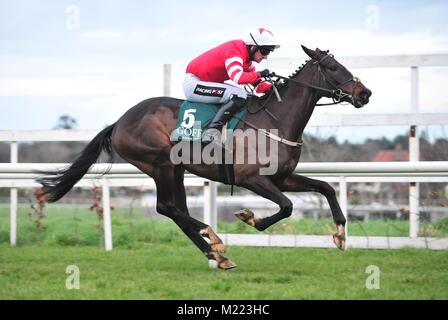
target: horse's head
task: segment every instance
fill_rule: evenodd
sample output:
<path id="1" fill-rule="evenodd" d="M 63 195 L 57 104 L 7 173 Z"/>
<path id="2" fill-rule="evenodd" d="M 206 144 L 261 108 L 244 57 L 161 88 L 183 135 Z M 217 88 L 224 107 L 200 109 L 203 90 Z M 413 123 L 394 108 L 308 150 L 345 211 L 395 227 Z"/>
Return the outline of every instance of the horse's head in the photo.
<path id="1" fill-rule="evenodd" d="M 331 97 L 337 101 L 345 101 L 350 103 L 357 108 L 360 108 L 367 104 L 372 93 L 367 87 L 365 87 L 359 79 L 355 77 L 327 51 L 322 51 L 318 49 L 314 50 L 309 49 L 302 45 L 304 52 L 312 59 L 312 63 L 316 65 L 319 73 L 320 81 L 319 86 L 322 86 L 327 89 L 333 90 L 334 94 L 324 94 L 324 96 Z"/>

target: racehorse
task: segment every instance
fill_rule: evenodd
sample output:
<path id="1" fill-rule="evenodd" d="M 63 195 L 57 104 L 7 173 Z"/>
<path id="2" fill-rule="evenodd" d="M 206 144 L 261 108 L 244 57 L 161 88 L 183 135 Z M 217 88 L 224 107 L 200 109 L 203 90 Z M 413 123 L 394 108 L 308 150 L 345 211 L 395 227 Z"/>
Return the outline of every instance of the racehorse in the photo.
<path id="1" fill-rule="evenodd" d="M 327 51 L 313 50 L 301 46 L 310 59 L 290 77 L 278 77 L 276 95 L 271 94 L 263 100 L 254 96 L 249 99 L 246 105 L 248 110 L 256 108 L 263 111 L 257 112 L 248 112 L 245 119 L 239 123 L 237 128 L 242 130 L 261 129 L 278 129 L 278 135 L 268 135 L 279 142 L 277 158 L 278 168 L 276 172 L 270 175 L 261 175 L 259 170 L 264 164 L 257 162 L 253 164 L 234 164 L 234 183 L 278 204 L 280 210 L 271 216 L 259 218 L 249 209 L 236 213 L 239 219 L 261 231 L 292 214 L 293 204 L 282 192 L 317 192 L 325 196 L 329 203 L 336 229 L 332 239 L 339 249 L 345 250 L 345 226 L 346 220 L 337 201 L 335 190 L 328 183 L 293 173 L 301 156 L 301 136 L 319 99 L 323 97 L 333 98 L 334 102 L 348 102 L 358 109 L 367 104 L 372 93 Z M 192 163 L 174 164 L 170 157 L 171 150 L 177 143 L 169 138 L 177 123 L 179 110 L 183 100 L 167 97 L 158 97 L 145 100 L 131 108 L 116 122 L 99 132 L 69 167 L 62 170 L 50 172 L 36 180 L 42 184 L 49 202 L 55 202 L 65 195 L 83 176 L 97 160 L 103 151 L 111 155 L 114 150 L 124 159 L 154 179 L 157 191 L 157 212 L 172 219 L 209 260 L 222 269 L 232 269 L 237 265 L 224 255 L 224 244 L 211 227 L 190 216 L 186 202 L 186 194 L 183 181 L 185 170 L 196 175 L 215 181 L 224 182 L 218 164 Z M 244 145 L 244 151 L 255 146 Z M 283 99 L 275 99 L 277 94 Z"/>

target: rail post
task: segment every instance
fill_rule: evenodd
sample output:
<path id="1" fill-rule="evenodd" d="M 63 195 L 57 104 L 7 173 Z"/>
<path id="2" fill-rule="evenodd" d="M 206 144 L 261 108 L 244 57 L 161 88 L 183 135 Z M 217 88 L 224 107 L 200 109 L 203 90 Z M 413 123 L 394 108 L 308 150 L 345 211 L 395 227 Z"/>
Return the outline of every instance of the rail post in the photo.
<path id="1" fill-rule="evenodd" d="M 342 213 L 343 213 L 346 219 L 345 229 L 346 237 L 346 245 L 348 248 L 348 205 L 347 188 L 347 184 L 346 177 L 344 176 L 340 176 L 339 179 L 340 192 L 339 199 Z"/>
<path id="2" fill-rule="evenodd" d="M 104 233 L 105 248 L 107 252 L 112 250 L 112 231 L 111 220 L 110 197 L 110 191 L 108 182 L 106 178 L 102 178 L 102 189 L 103 211 Z"/>
<path id="3" fill-rule="evenodd" d="M 409 236 L 415 239 L 418 235 L 419 229 L 419 182 L 411 182 L 409 186 Z M 419 105 L 419 89 L 418 85 L 419 79 L 418 67 L 412 65 L 411 70 L 411 111 L 414 113 L 418 113 Z M 419 162 L 419 131 L 417 125 L 411 125 L 409 137 L 409 161 L 414 162 Z"/>
<path id="4" fill-rule="evenodd" d="M 210 226 L 216 232 L 218 232 L 217 217 L 217 183 L 213 181 L 205 181 L 204 184 L 204 223 Z"/>
<path id="5" fill-rule="evenodd" d="M 18 199 L 18 188 L 11 188 L 10 191 L 10 246 L 16 246 L 17 242 L 17 221 Z M 12 141 L 10 147 L 10 163 L 18 163 L 18 141 Z"/>
<path id="6" fill-rule="evenodd" d="M 166 96 L 170 96 L 171 83 L 172 65 L 170 64 L 164 64 L 163 67 L 164 72 L 163 83 L 163 95 Z"/>

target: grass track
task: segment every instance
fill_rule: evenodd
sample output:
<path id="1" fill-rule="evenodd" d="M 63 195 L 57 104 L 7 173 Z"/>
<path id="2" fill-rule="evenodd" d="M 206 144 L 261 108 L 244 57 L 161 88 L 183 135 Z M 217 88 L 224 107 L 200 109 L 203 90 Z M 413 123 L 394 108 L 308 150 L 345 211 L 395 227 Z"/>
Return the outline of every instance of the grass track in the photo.
<path id="1" fill-rule="evenodd" d="M 140 248 L 116 248 L 110 253 L 94 247 L 52 246 L 25 246 L 11 248 L 5 244 L 0 245 L 0 299 L 448 299 L 447 252 L 414 249 L 392 250 L 350 250 L 344 253 L 334 249 L 229 247 L 227 255 L 238 264 L 238 268 L 228 271 L 208 269 L 206 260 L 193 245 L 172 243 L 168 244 L 148 244 Z M 68 275 L 65 271 L 68 265 L 78 265 L 81 273 L 79 290 L 67 290 L 64 285 Z M 370 265 L 379 266 L 381 273 L 379 290 L 368 290 L 365 286 L 368 275 L 365 268 Z"/>
<path id="2" fill-rule="evenodd" d="M 0 206 L 0 299 L 348 299 L 448 299 L 448 252 L 409 249 L 401 250 L 350 250 L 344 253 L 334 249 L 229 247 L 226 255 L 238 264 L 238 268 L 229 271 L 213 270 L 209 269 L 205 258 L 170 220 L 142 219 L 137 209 L 131 217 L 128 209 L 114 209 L 112 218 L 114 248 L 113 252 L 104 252 L 98 236 L 97 219 L 94 213 L 81 207 L 67 207 L 47 206 L 44 220 L 45 230 L 38 234 L 32 218 L 27 215 L 29 207 L 21 206 L 18 219 L 18 248 L 9 248 L 9 211 L 7 206 Z M 366 223 L 349 223 L 349 235 L 380 235 L 399 236 L 408 234 L 408 225 L 406 221 L 373 221 Z M 334 227 L 330 218 L 317 221 L 304 219 L 299 221 L 289 220 L 264 232 L 275 234 L 295 233 L 300 234 L 330 234 Z M 65 283 L 68 276 L 65 272 L 67 265 L 77 265 L 81 272 L 81 290 L 66 290 Z M 370 265 L 377 265 L 381 272 L 379 290 L 368 290 L 365 286 L 368 275 L 365 269 Z M 222 232 L 256 232 L 242 223 L 221 223 L 218 229 Z M 427 227 L 432 235 L 446 236 L 448 232 L 448 218 Z"/>

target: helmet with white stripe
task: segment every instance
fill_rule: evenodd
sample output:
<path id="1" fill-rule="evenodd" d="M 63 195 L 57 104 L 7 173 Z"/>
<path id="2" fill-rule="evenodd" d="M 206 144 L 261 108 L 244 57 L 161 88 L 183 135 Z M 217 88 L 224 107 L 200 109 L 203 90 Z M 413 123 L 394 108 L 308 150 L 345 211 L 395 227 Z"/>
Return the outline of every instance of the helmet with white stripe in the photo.
<path id="1" fill-rule="evenodd" d="M 258 47 L 270 47 L 273 49 L 271 50 L 276 49 L 280 47 L 280 46 L 275 39 L 275 38 L 272 32 L 264 28 L 260 27 L 255 30 L 249 34 L 249 36 L 244 40 L 247 45 L 255 45 Z"/>

